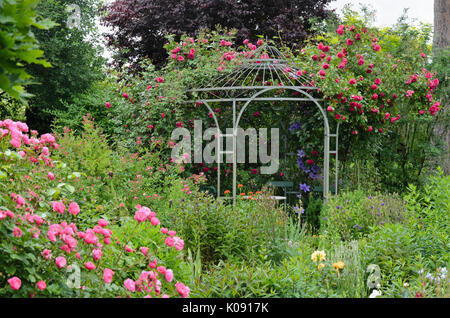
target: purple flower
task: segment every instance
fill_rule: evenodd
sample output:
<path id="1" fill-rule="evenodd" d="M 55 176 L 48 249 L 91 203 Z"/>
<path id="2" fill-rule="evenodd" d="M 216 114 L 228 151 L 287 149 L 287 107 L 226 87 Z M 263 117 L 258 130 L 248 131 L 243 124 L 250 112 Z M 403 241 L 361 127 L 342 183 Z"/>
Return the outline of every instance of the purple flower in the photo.
<path id="1" fill-rule="evenodd" d="M 302 208 L 300 208 L 296 206 L 294 208 L 295 213 L 302 214 L 304 213 L 304 209 Z"/>
<path id="2" fill-rule="evenodd" d="M 299 158 L 303 158 L 305 156 L 305 152 L 303 150 L 299 150 L 297 154 L 297 155 Z"/>
<path id="3" fill-rule="evenodd" d="M 304 192 L 308 192 L 310 191 L 310 187 L 306 184 L 300 184 L 300 190 Z"/>
<path id="4" fill-rule="evenodd" d="M 311 171 L 315 174 L 319 173 L 321 170 L 321 168 L 315 165 L 314 164 L 311 168 Z"/>
<path id="5" fill-rule="evenodd" d="M 292 132 L 294 130 L 300 130 L 301 128 L 301 124 L 300 122 L 296 122 L 296 123 L 291 124 L 289 128 L 289 131 Z"/>

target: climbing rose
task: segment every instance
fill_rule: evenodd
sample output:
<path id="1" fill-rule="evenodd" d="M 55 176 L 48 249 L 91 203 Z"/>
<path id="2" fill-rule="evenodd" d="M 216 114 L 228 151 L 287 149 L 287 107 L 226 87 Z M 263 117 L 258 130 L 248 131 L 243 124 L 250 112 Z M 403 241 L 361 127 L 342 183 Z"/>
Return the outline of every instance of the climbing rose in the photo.
<path id="1" fill-rule="evenodd" d="M 11 278 L 8 280 L 8 284 L 9 282 L 11 288 L 14 290 L 18 290 L 21 286 L 21 280 L 17 277 L 15 276 Z"/>
<path id="2" fill-rule="evenodd" d="M 50 180 L 54 180 L 55 178 L 54 174 L 52 172 L 48 172 L 48 177 Z"/>
<path id="3" fill-rule="evenodd" d="M 101 227 L 106 227 L 108 225 L 108 221 L 104 219 L 100 219 L 99 222 L 98 222 Z"/>
<path id="4" fill-rule="evenodd" d="M 111 103 L 107 102 L 105 104 L 106 108 L 110 108 L 111 107 Z"/>

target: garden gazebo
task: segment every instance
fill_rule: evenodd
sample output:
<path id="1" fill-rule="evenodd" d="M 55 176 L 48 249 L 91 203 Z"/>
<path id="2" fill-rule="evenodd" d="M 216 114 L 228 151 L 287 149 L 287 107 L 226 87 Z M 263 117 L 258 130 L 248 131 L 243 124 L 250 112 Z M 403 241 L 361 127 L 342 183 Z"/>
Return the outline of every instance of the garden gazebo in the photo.
<path id="1" fill-rule="evenodd" d="M 226 198 L 221 196 L 220 177 L 221 154 L 227 154 L 232 155 L 233 177 L 232 199 L 234 205 L 236 201 L 237 175 L 237 162 L 236 145 L 237 133 L 242 115 L 250 104 L 263 101 L 275 102 L 279 101 L 300 102 L 308 102 L 315 105 L 323 118 L 324 131 L 323 176 L 323 198 L 325 202 L 328 198 L 330 189 L 329 178 L 330 154 L 335 154 L 336 158 L 335 175 L 335 194 L 338 189 L 338 144 L 339 122 L 336 126 L 335 132 L 331 134 L 326 112 L 320 104 L 322 100 L 319 89 L 313 85 L 310 77 L 305 76 L 306 72 L 298 67 L 288 63 L 283 53 L 273 46 L 265 44 L 249 54 L 246 60 L 232 71 L 218 76 L 205 85 L 189 89 L 187 93 L 191 96 L 190 103 L 200 103 L 206 106 L 212 117 L 217 129 L 217 150 L 216 154 L 217 172 L 217 188 L 218 198 Z M 211 106 L 212 103 L 232 103 L 232 134 L 225 134 L 221 131 L 217 117 Z M 232 151 L 226 151 L 222 150 L 222 137 L 232 138 Z M 294 97 L 282 96 L 274 96 L 273 92 L 281 90 L 297 92 Z M 335 138 L 335 149 L 330 151 L 330 138 Z"/>

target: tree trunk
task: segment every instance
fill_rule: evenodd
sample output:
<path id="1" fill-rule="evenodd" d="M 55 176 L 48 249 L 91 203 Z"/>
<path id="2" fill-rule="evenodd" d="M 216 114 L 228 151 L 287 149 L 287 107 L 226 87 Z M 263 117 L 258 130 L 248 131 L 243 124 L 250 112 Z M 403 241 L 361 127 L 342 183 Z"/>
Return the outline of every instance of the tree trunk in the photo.
<path id="1" fill-rule="evenodd" d="M 449 47 L 450 37 L 450 29 L 449 25 L 450 21 L 450 0 L 434 0 L 434 34 L 432 50 L 433 56 L 437 56 L 441 51 Z M 445 175 L 450 174 L 450 130 L 446 129 L 447 125 L 438 124 L 434 128 L 433 134 L 436 136 L 440 136 L 445 139 L 446 147 L 443 155 L 439 159 L 441 168 L 442 167 Z M 447 111 L 447 105 L 443 104 L 442 107 L 442 111 Z"/>
<path id="2" fill-rule="evenodd" d="M 449 46 L 450 38 L 450 29 L 449 25 L 450 21 L 450 0 L 434 0 L 434 28 L 433 51 L 434 54 L 441 49 L 447 48 Z"/>

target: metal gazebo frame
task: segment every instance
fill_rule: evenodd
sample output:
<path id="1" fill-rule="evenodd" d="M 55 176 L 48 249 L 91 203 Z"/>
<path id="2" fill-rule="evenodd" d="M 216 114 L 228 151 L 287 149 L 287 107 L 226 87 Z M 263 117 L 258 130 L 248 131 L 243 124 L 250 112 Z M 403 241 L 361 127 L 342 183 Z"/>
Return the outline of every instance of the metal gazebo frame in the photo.
<path id="1" fill-rule="evenodd" d="M 335 134 L 330 134 L 330 128 L 326 113 L 320 104 L 321 98 L 314 97 L 310 93 L 317 92 L 318 88 L 313 85 L 311 79 L 305 76 L 306 72 L 288 64 L 284 56 L 277 48 L 265 44 L 250 54 L 244 63 L 231 72 L 220 76 L 201 87 L 189 89 L 187 93 L 195 93 L 196 97 L 187 102 L 201 103 L 206 106 L 212 116 L 217 129 L 217 150 L 216 154 L 217 172 L 217 197 L 221 199 L 229 199 L 229 197 L 221 197 L 220 180 L 220 174 L 221 154 L 231 154 L 233 167 L 233 187 L 232 192 L 233 206 L 236 202 L 237 172 L 236 140 L 240 120 L 248 105 L 254 101 L 278 101 L 311 102 L 317 106 L 323 118 L 324 124 L 324 152 L 323 183 L 323 196 L 324 202 L 328 201 L 330 188 L 329 179 L 329 172 L 330 154 L 335 154 L 335 193 L 338 193 L 338 146 L 339 122 L 336 126 Z M 222 134 L 217 117 L 209 104 L 215 102 L 232 102 L 233 134 Z M 267 97 L 263 95 L 271 91 L 280 89 L 291 90 L 299 93 L 303 97 Z M 222 151 L 222 137 L 232 137 L 233 151 Z M 330 150 L 330 137 L 335 138 L 335 150 Z M 238 112 L 236 102 L 245 102 Z"/>

